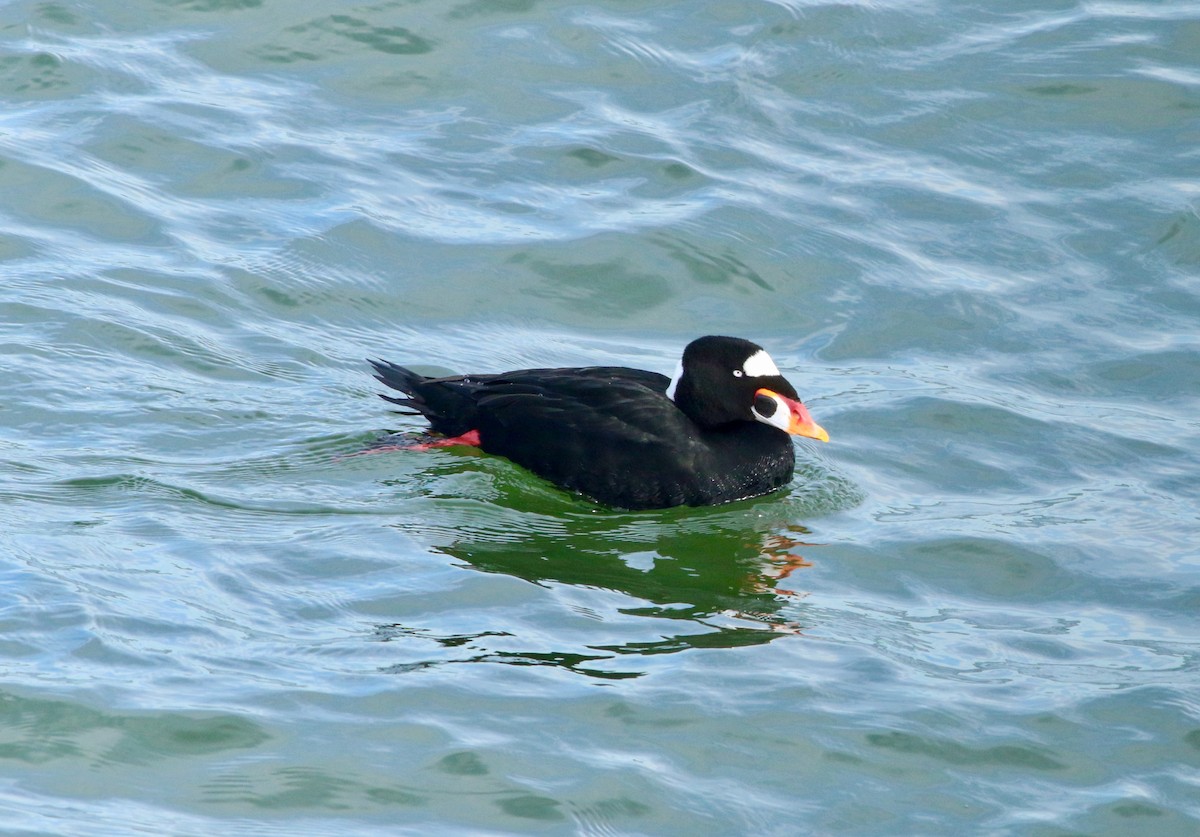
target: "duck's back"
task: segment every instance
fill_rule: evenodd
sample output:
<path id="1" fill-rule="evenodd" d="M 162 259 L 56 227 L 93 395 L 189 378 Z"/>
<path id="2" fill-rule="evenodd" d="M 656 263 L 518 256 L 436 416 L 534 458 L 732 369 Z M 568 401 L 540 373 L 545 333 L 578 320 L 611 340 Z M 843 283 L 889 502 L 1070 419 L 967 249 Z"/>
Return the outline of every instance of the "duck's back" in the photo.
<path id="1" fill-rule="evenodd" d="M 746 422 L 718 430 L 701 430 L 664 393 L 670 380 L 656 373 L 617 367 L 590 367 L 579 369 L 546 369 L 507 373 L 480 382 L 474 391 L 476 415 L 482 450 L 506 457 L 554 483 L 580 492 L 604 504 L 629 509 L 715 504 L 774 491 L 791 479 L 794 452 L 789 438 L 767 427 Z"/>

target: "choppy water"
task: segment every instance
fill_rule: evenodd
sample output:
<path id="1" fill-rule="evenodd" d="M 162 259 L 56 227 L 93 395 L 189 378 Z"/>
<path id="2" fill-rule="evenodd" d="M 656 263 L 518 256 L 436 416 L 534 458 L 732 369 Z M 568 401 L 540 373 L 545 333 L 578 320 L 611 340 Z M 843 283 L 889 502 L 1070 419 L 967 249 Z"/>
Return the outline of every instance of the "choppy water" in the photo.
<path id="1" fill-rule="evenodd" d="M 593 2 L 334 3 L 292 0 L 112 0 L 92 3 L 9 2 L 0 9 L 0 792 L 4 834 L 377 834 L 381 833 L 1186 835 L 1200 829 L 1200 396 L 1200 3 L 1027 3 Z M 351 456 L 385 431 L 418 426 L 387 412 L 361 358 L 370 355 L 457 371 L 614 362 L 669 372 L 688 338 L 717 331 L 763 342 L 833 437 L 827 447 L 801 443 L 798 478 L 786 494 L 716 509 L 612 514 L 556 492 L 505 462 L 460 451 Z"/>

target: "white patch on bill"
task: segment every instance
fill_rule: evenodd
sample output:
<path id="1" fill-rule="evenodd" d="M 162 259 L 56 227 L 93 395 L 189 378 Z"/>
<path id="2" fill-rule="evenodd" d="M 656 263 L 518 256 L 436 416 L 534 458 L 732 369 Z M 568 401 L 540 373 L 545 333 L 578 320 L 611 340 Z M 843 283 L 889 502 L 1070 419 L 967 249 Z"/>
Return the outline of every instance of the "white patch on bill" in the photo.
<path id="1" fill-rule="evenodd" d="M 788 432 L 791 417 L 789 408 L 780 396 L 772 394 L 768 397 L 775 402 L 776 408 L 771 415 L 765 415 L 752 406 L 751 411 L 756 420 Z"/>
<path id="2" fill-rule="evenodd" d="M 780 372 L 773 361 L 765 350 L 759 349 L 746 360 L 743 365 L 744 374 L 750 377 L 781 376 Z"/>
<path id="3" fill-rule="evenodd" d="M 674 374 L 665 392 L 666 396 L 674 402 L 678 384 L 683 374 L 683 364 L 681 359 L 677 366 Z"/>

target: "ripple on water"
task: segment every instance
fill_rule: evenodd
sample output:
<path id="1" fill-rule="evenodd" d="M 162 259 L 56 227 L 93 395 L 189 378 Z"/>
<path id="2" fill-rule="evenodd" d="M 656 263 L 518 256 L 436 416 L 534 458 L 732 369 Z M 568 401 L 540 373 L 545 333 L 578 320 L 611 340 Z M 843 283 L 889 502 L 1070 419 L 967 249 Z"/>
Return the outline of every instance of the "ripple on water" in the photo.
<path id="1" fill-rule="evenodd" d="M 11 3 L 0 71 L 0 303 L 2 500 L 0 638 L 5 738 L 0 763 L 21 789 L 0 791 L 8 828 L 57 833 L 160 831 L 329 833 L 562 830 L 664 833 L 1102 833 L 1194 832 L 1195 668 L 1197 207 L 1179 150 L 1194 147 L 1196 3 L 979 9 L 966 4 L 393 4 L 332 8 L 242 0 L 137 1 L 118 4 Z M 799 445 L 796 480 L 780 494 L 719 507 L 630 514 L 599 509 L 497 459 L 465 451 L 356 455 L 384 432 L 418 424 L 385 412 L 362 358 L 375 355 L 449 372 L 607 363 L 670 371 L 688 338 L 727 331 L 767 344 L 834 441 Z"/>

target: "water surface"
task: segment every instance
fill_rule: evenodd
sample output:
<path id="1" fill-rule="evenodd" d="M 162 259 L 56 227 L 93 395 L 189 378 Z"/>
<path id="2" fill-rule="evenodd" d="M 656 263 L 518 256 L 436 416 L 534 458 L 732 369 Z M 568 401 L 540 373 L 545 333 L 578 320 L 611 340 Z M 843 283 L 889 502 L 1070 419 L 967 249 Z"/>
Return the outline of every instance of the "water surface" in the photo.
<path id="1" fill-rule="evenodd" d="M 951 3 L 641 2 L 286 3 L 281 0 L 138 0 L 88 3 L 12 2 L 0 9 L 0 505 L 0 811 L 11 834 L 517 833 L 1192 835 L 1200 825 L 1200 714 L 1196 612 L 1200 604 L 1200 294 L 1200 3 L 1017 3 L 993 10 Z M 377 399 L 364 356 L 462 372 L 595 362 L 671 371 L 684 343 L 706 332 L 742 335 L 766 345 L 833 440 L 799 444 L 797 477 L 785 493 L 717 508 L 615 513 L 559 492 L 508 463 L 465 450 L 355 455 L 386 432 L 418 429 Z"/>

